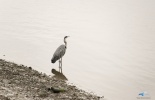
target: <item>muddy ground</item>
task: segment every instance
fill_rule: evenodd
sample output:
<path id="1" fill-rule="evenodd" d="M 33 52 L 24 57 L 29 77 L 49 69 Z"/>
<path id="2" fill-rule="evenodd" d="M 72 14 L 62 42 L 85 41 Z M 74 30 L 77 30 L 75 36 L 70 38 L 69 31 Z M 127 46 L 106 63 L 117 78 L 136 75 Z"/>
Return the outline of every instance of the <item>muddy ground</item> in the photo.
<path id="1" fill-rule="evenodd" d="M 59 79 L 55 77 L 52 77 L 32 69 L 32 67 L 28 67 L 23 65 L 19 65 L 15 63 L 6 61 L 2 59 L 0 59 L 0 100 L 99 100 L 99 97 L 93 94 L 85 92 L 85 91 L 79 89 L 75 86 L 67 84 L 65 80 Z M 61 91 L 59 91 L 58 92 L 60 93 L 54 93 L 54 91 L 50 89 L 52 87 L 56 89 Z"/>

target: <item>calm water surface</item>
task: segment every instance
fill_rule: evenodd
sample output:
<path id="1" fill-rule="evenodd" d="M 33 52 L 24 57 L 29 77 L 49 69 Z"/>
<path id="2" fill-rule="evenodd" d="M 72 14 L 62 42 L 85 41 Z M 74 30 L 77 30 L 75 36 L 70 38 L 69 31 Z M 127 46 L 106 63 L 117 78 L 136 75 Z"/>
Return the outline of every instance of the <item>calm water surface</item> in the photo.
<path id="1" fill-rule="evenodd" d="M 66 34 L 71 37 L 67 39 L 68 45 L 65 56 L 63 58 L 63 72 L 70 82 L 85 90 L 102 96 L 104 95 L 106 100 L 137 100 L 138 95 L 140 92 L 147 91 L 152 100 L 155 100 L 155 33 L 155 12 L 154 1 L 140 0 L 126 1 L 120 0 L 116 2 L 112 0 L 105 1 L 99 0 L 92 1 L 88 0 L 75 0 L 77 1 L 69 0 L 68 1 L 62 0 L 0 0 L 0 57 L 20 64 L 24 64 L 44 73 L 51 75 L 51 69 L 54 68 L 58 71 L 58 62 L 52 65 L 50 61 L 57 47 L 63 43 L 63 38 Z"/>

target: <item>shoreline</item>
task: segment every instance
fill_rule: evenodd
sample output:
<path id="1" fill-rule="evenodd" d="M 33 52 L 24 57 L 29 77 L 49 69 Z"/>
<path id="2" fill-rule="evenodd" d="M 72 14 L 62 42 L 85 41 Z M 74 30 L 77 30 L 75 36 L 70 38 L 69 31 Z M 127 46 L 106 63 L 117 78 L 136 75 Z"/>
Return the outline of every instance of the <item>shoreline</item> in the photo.
<path id="1" fill-rule="evenodd" d="M 37 71 L 29 67 L 23 65 L 19 65 L 15 63 L 0 59 L 0 99 L 5 100 L 63 100 L 99 100 L 100 98 L 99 96 L 86 92 L 83 90 L 77 88 L 76 86 L 67 84 L 65 80 L 59 79 L 55 77 L 51 77 L 47 75 Z M 57 91 L 58 93 L 55 92 L 55 90 Z M 54 90 L 52 88 L 56 89 Z"/>

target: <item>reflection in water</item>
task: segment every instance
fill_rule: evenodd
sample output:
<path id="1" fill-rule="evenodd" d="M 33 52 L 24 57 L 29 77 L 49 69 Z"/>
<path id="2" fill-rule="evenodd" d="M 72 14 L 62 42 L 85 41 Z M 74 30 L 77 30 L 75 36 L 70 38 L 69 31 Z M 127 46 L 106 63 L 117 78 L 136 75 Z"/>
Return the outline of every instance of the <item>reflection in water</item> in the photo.
<path id="1" fill-rule="evenodd" d="M 64 74 L 59 72 L 54 69 L 51 70 L 51 72 L 55 75 L 52 77 L 55 77 L 59 79 L 66 80 L 68 80 Z"/>

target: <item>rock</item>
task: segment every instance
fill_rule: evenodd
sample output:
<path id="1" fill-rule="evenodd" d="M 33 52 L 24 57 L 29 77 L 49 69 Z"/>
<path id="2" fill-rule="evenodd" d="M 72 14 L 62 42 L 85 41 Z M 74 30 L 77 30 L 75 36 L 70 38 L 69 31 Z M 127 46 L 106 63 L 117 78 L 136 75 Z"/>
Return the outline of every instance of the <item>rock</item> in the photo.
<path id="1" fill-rule="evenodd" d="M 10 84 L 12 82 L 8 81 L 10 80 L 4 79 L 1 81 L 5 84 Z"/>
<path id="2" fill-rule="evenodd" d="M 0 95 L 0 100 L 11 100 L 9 98 L 4 96 L 5 95 Z"/>
<path id="3" fill-rule="evenodd" d="M 38 97 L 39 97 L 43 98 L 48 97 L 48 93 L 46 92 L 41 91 L 41 92 L 38 93 Z"/>
<path id="4" fill-rule="evenodd" d="M 16 85 L 17 84 L 20 84 L 20 81 L 19 80 L 15 80 Z"/>
<path id="5" fill-rule="evenodd" d="M 54 92 L 52 93 L 56 93 L 65 92 L 67 90 L 60 88 L 62 89 L 58 88 L 60 89 L 52 87 L 50 88 L 48 88 L 48 90 Z"/>
<path id="6" fill-rule="evenodd" d="M 32 67 L 27 67 L 31 70 L 32 70 Z"/>

